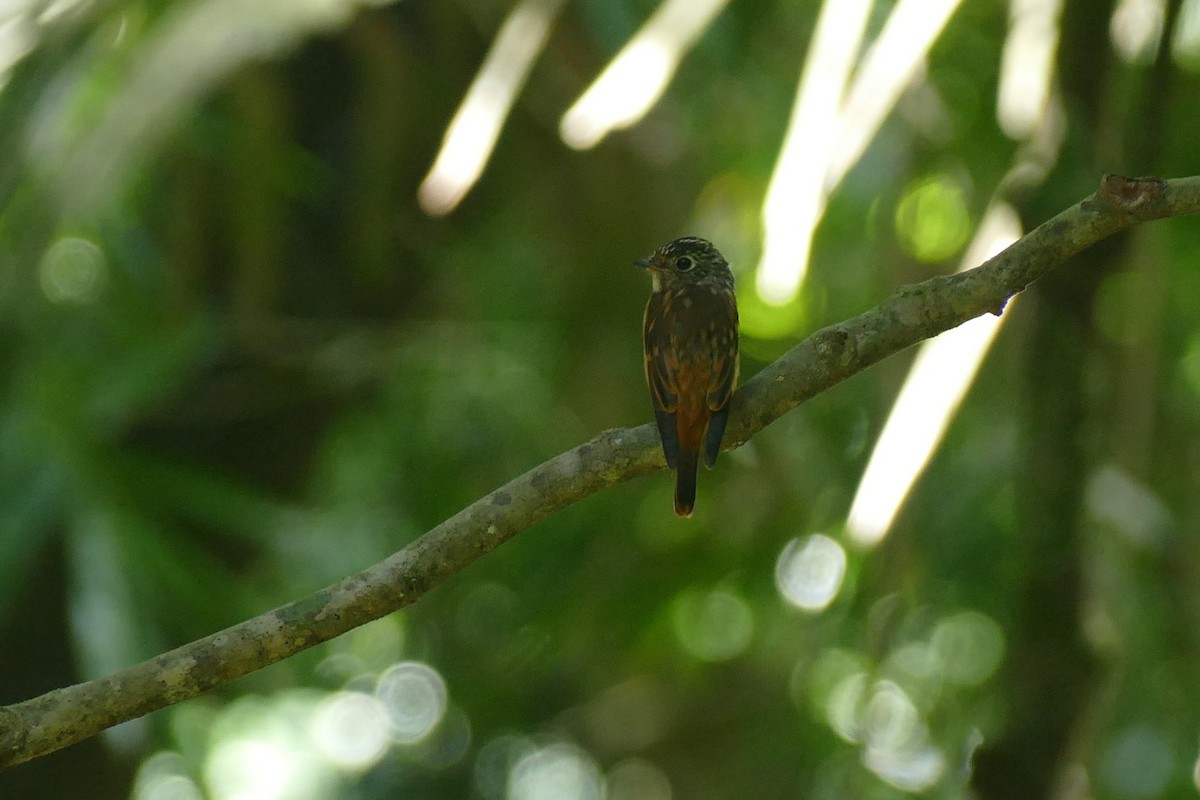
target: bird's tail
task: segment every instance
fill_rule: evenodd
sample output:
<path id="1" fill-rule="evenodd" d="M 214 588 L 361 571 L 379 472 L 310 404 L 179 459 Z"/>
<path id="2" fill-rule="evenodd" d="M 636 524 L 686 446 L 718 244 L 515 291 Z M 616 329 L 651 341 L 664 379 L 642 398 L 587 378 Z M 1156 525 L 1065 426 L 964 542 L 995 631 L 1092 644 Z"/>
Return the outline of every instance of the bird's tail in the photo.
<path id="1" fill-rule="evenodd" d="M 691 517 L 695 505 L 697 486 L 698 458 L 698 451 L 680 448 L 677 457 L 674 502 L 675 513 L 681 517 Z"/>

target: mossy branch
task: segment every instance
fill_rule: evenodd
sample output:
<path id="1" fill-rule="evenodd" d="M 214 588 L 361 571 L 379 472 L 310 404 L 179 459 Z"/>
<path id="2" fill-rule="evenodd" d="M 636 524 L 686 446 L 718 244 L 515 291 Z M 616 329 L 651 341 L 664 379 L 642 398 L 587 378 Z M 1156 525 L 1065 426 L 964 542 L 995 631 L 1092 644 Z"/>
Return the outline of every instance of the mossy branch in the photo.
<path id="1" fill-rule="evenodd" d="M 193 697 L 406 606 L 483 555 L 561 508 L 609 486 L 664 467 L 653 424 L 611 430 L 538 466 L 468 506 L 387 559 L 311 595 L 113 674 L 0 708 L 0 768 L 28 761 L 89 737 L 109 727 Z M 725 447 L 735 448 L 803 401 L 890 355 L 985 313 L 1001 313 L 1009 299 L 1042 275 L 1090 245 L 1136 223 L 1200 212 L 1200 176 L 1173 180 L 1106 176 L 1096 193 L 1036 228 L 1009 248 L 975 269 L 906 286 L 871 311 L 814 333 L 748 381 L 736 394 Z"/>

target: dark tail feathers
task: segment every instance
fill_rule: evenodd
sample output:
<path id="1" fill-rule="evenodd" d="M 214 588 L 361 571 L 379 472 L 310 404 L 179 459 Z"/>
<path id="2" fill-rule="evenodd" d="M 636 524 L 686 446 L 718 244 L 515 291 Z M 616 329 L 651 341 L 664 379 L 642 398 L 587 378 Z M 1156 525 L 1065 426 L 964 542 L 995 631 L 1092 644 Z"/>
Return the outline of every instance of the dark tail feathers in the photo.
<path id="1" fill-rule="evenodd" d="M 697 486 L 698 452 L 680 449 L 677 456 L 674 503 L 675 513 L 682 517 L 691 517 L 695 505 Z"/>

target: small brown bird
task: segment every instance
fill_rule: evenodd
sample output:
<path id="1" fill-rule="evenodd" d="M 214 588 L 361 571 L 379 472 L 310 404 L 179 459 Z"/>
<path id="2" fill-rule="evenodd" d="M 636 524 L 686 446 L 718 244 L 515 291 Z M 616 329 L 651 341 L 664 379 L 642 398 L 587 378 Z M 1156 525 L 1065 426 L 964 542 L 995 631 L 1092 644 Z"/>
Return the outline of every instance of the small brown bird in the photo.
<path id="1" fill-rule="evenodd" d="M 676 471 L 674 507 L 678 516 L 691 516 L 695 503 L 699 455 L 711 469 L 719 452 L 738 375 L 738 317 L 733 277 L 726 259 L 708 240 L 685 236 L 659 247 L 651 257 L 634 262 L 650 271 L 653 289 L 645 311 L 643 337 L 645 372 L 667 465 Z"/>

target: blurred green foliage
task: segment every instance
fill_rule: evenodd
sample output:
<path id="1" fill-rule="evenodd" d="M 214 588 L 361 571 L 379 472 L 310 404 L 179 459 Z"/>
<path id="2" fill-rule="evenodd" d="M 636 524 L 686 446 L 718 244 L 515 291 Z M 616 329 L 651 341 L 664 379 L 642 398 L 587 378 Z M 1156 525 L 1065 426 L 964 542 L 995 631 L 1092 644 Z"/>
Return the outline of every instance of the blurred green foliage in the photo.
<path id="1" fill-rule="evenodd" d="M 578 153 L 558 141 L 557 120 L 655 7 L 646 1 L 565 3 L 480 181 L 449 216 L 427 216 L 415 200 L 450 119 L 511 7 L 501 2 L 386 3 L 325 0 L 130 2 L 10 3 L 0 14 L 0 173 L 0 696 L 6 704 L 120 668 L 309 592 L 378 560 L 507 479 L 605 429 L 649 421 L 638 343 L 646 282 L 629 261 L 684 232 L 713 237 L 736 264 L 744 313 L 758 320 L 743 349 L 746 375 L 815 328 L 865 310 L 902 284 L 950 269 L 1022 148 L 1000 132 L 994 110 L 1008 11 L 1003 3 L 965 0 L 859 164 L 828 202 L 801 300 L 777 310 L 753 295 L 759 207 L 780 147 L 817 3 L 732 2 L 686 56 L 666 94 L 641 124 Z M 1194 793 L 1200 701 L 1200 344 L 1196 222 L 1181 219 L 1134 231 L 1088 252 L 1021 298 L 933 460 L 881 547 L 851 548 L 842 529 L 850 499 L 911 359 L 898 357 L 807 403 L 702 476 L 696 519 L 674 520 L 665 474 L 618 486 L 551 517 L 406 610 L 202 698 L 119 727 L 103 737 L 0 774 L 0 798 L 60 798 L 642 798 L 1165 796 Z M 1188 48 L 1123 57 L 1109 40 L 1115 3 L 1065 0 L 1058 53 L 1061 149 L 999 190 L 1032 225 L 1092 191 L 1101 172 L 1199 174 L 1200 62 Z M 845 575 L 829 607 L 804 613 L 782 598 L 776 573 L 783 552 L 818 552 Z M 1156 2 L 1169 39 L 1200 26 L 1200 3 Z M 892 6 L 879 2 L 868 26 L 875 36 Z"/>

